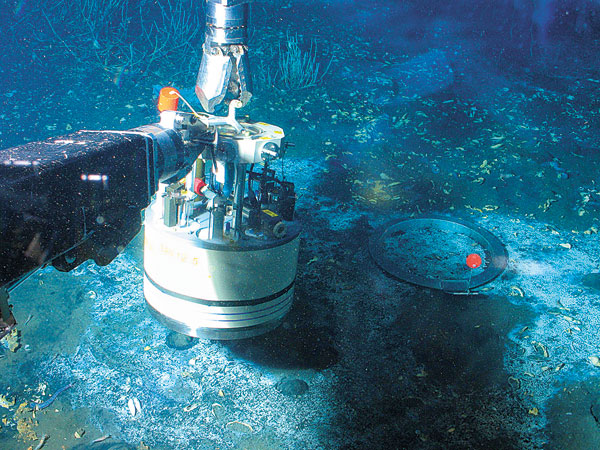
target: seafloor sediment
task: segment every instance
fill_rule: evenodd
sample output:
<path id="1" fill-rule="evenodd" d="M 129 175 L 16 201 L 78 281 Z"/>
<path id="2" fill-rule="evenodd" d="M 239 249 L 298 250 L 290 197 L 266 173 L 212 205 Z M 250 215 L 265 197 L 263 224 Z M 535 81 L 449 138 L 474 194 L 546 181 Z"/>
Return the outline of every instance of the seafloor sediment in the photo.
<path id="1" fill-rule="evenodd" d="M 11 294 L 22 346 L 15 352 L 0 346 L 0 407 L 0 448 L 15 450 L 37 445 L 37 440 L 48 433 L 47 448 L 84 448 L 101 435 L 113 437 L 88 448 L 231 449 L 466 449 L 594 449 L 600 439 L 599 343 L 600 291 L 597 229 L 600 198 L 598 191 L 598 77 L 590 60 L 597 43 L 592 39 L 575 49 L 561 36 L 543 46 L 519 45 L 515 34 L 500 52 L 500 32 L 474 33 L 473 19 L 444 12 L 434 16 L 384 1 L 349 9 L 333 24 L 322 13 L 323 7 L 309 2 L 301 6 L 292 3 L 258 18 L 263 34 L 254 37 L 259 55 L 269 56 L 264 43 L 285 39 L 288 28 L 318 39 L 323 68 L 332 56 L 334 62 L 317 86 L 292 91 L 260 85 L 247 109 L 254 119 L 279 124 L 296 145 L 285 160 L 285 176 L 295 182 L 299 195 L 296 213 L 303 230 L 294 308 L 281 326 L 263 337 L 228 343 L 200 340 L 194 347 L 178 351 L 165 345 L 168 332 L 146 312 L 142 290 L 141 235 L 111 265 L 102 268 L 88 262 L 67 275 L 43 268 Z M 368 240 L 387 220 L 433 212 L 469 220 L 491 231 L 505 244 L 510 258 L 506 272 L 475 296 L 456 296 L 413 286 L 385 276 L 369 257 Z M 102 73 L 85 73 L 75 66 L 38 73 L 42 81 L 34 87 L 12 66 L 9 89 L 1 95 L 2 147 L 82 128 L 129 128 L 154 120 L 151 86 L 172 81 L 158 73 L 118 87 Z M 436 240 L 420 253 L 399 256 L 399 264 L 414 264 L 424 254 L 451 252 L 453 241 Z M 44 400 L 66 384 L 73 384 L 48 408 L 34 414 L 26 408 L 30 401 Z M 404 19 L 393 30 L 375 24 L 383 17 Z M 142 410 L 133 417 L 127 404 L 136 397 Z"/>

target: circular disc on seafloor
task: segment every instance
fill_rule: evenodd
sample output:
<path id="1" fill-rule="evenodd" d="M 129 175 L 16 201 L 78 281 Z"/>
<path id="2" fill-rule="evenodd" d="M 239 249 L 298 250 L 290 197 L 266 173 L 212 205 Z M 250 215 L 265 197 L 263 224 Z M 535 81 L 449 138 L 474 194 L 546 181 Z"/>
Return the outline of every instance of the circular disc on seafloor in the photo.
<path id="1" fill-rule="evenodd" d="M 391 276 L 416 285 L 457 293 L 465 293 L 490 282 L 503 272 L 507 265 L 508 255 L 503 243 L 490 232 L 479 226 L 462 220 L 440 216 L 425 216 L 420 218 L 400 219 L 389 222 L 375 232 L 370 240 L 370 253 L 378 266 Z M 475 267 L 466 265 L 464 260 L 474 254 L 480 255 L 481 263 Z"/>

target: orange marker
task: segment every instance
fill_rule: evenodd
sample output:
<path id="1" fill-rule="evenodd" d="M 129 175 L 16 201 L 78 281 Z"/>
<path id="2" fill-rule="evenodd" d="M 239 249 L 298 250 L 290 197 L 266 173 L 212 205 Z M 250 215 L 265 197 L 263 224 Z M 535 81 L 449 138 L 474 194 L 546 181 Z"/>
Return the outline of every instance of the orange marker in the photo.
<path id="1" fill-rule="evenodd" d="M 160 112 L 167 111 L 176 111 L 178 107 L 179 97 L 179 92 L 175 88 L 171 87 L 164 87 L 160 90 L 157 107 Z"/>

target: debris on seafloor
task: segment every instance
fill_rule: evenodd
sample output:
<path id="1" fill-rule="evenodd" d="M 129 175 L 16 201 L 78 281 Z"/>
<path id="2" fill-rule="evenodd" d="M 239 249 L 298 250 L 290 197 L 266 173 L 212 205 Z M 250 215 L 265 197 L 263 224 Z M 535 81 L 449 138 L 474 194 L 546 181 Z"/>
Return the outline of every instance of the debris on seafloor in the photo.
<path id="1" fill-rule="evenodd" d="M 510 287 L 510 291 L 509 295 L 513 296 L 524 297 L 525 295 L 524 290 L 518 286 L 515 285 Z"/>
<path id="2" fill-rule="evenodd" d="M 5 395 L 0 395 L 0 407 L 2 407 L 8 409 L 15 405 L 15 399 L 13 396 L 12 398 L 7 395 L 9 394 Z"/>
<path id="3" fill-rule="evenodd" d="M 185 350 L 191 348 L 198 343 L 198 339 L 180 333 L 174 332 L 170 332 L 166 338 L 166 345 L 170 348 L 177 350 Z"/>
<path id="4" fill-rule="evenodd" d="M 589 356 L 588 359 L 592 365 L 596 367 L 600 367 L 600 358 L 597 356 Z"/>
<path id="5" fill-rule="evenodd" d="M 39 424 L 31 416 L 31 408 L 29 408 L 27 402 L 22 402 L 15 413 L 14 418 L 17 424 L 17 428 L 18 434 L 17 439 L 24 441 L 22 442 L 36 441 L 39 439 L 34 429 Z"/>
<path id="6" fill-rule="evenodd" d="M 35 448 L 32 449 L 35 450 L 40 450 L 46 443 L 49 438 L 49 435 L 45 434 L 44 434 Z"/>
<path id="7" fill-rule="evenodd" d="M 46 408 L 52 404 L 61 393 L 68 389 L 72 387 L 72 384 L 68 384 L 58 389 L 51 397 L 46 400 L 40 403 L 36 402 L 30 402 L 29 407 L 35 411 L 39 411 Z"/>
<path id="8" fill-rule="evenodd" d="M 134 417 L 138 414 L 141 413 L 141 404 L 139 400 L 135 397 L 128 399 L 128 409 L 132 417 Z"/>
<path id="9" fill-rule="evenodd" d="M 198 402 L 194 402 L 184 407 L 183 410 L 184 412 L 188 412 L 192 411 L 202 404 Z"/>
<path id="10" fill-rule="evenodd" d="M 217 403 L 213 403 L 211 407 L 211 409 L 212 413 L 217 420 L 224 420 L 225 416 L 225 409 L 221 404 Z"/>
<path id="11" fill-rule="evenodd" d="M 225 427 L 229 430 L 234 431 L 240 433 L 252 433 L 253 429 L 251 425 L 235 420 L 237 421 L 228 422 Z"/>
<path id="12" fill-rule="evenodd" d="M 94 445 L 94 444 L 102 442 L 111 438 L 113 437 L 109 434 L 108 435 L 104 435 L 98 438 L 91 441 L 90 445 Z"/>
<path id="13" fill-rule="evenodd" d="M 309 387 L 307 383 L 300 379 L 293 379 L 285 377 L 278 382 L 275 386 L 277 390 L 281 393 L 286 396 L 298 397 L 308 391 Z"/>
<path id="14" fill-rule="evenodd" d="M 5 337 L 10 351 L 14 353 L 15 352 L 19 349 L 21 345 L 20 340 L 20 331 L 15 328 Z"/>
<path id="15" fill-rule="evenodd" d="M 537 353 L 545 358 L 549 358 L 549 352 L 547 348 L 544 344 L 541 343 L 536 341 L 532 341 L 532 344 L 534 348 Z"/>

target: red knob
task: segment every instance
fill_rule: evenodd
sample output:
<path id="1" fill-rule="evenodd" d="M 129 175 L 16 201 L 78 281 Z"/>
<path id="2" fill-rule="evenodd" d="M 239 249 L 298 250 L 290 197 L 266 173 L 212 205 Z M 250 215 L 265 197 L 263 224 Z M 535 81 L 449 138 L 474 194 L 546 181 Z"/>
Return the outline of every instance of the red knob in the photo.
<path id="1" fill-rule="evenodd" d="M 481 265 L 482 261 L 482 259 L 480 255 L 476 253 L 472 253 L 467 256 L 466 260 L 466 264 L 469 268 L 473 269 L 477 268 Z"/>

